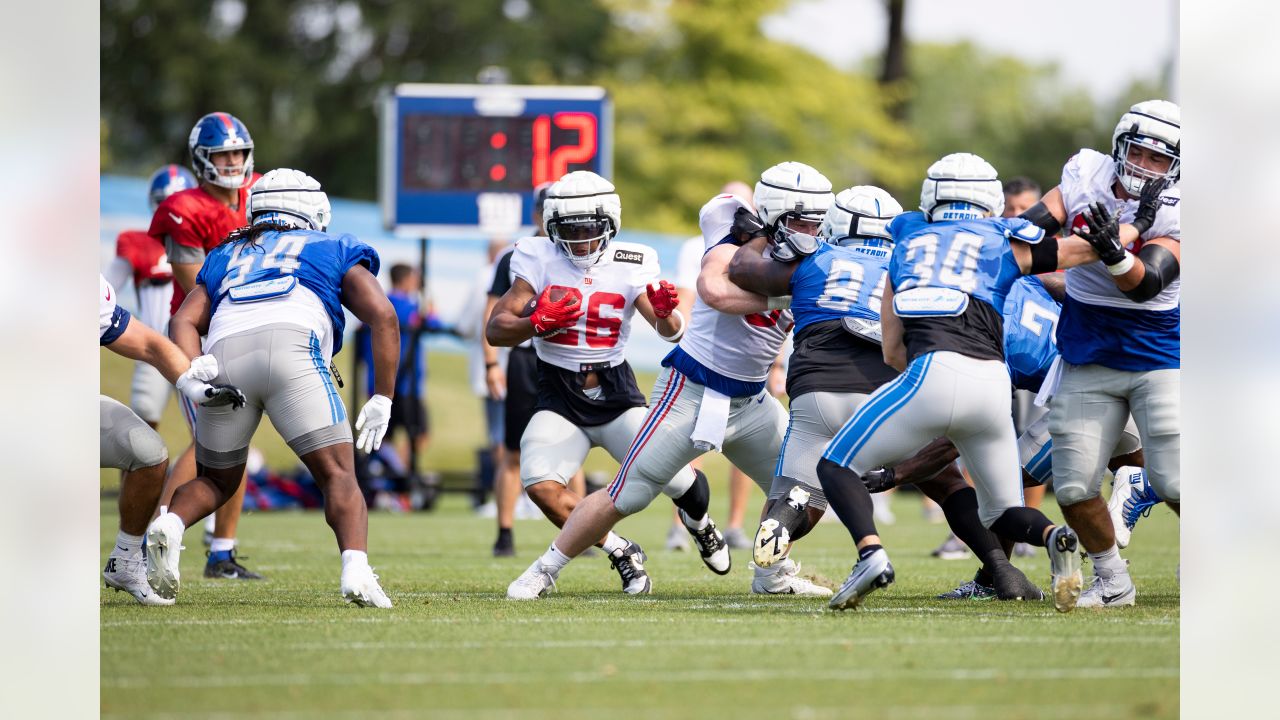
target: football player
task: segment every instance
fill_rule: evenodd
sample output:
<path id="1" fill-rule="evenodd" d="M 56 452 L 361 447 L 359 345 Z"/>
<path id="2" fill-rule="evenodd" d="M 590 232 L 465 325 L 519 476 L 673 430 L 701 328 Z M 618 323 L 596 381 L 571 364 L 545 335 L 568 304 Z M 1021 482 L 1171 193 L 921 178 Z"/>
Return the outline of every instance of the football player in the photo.
<path id="1" fill-rule="evenodd" d="M 903 209 L 893 197 L 878 187 L 858 186 L 841 191 L 827 212 L 812 253 L 788 263 L 774 260 L 811 244 L 789 241 L 775 232 L 758 235 L 739 248 L 730 267 L 730 279 L 744 289 L 770 296 L 790 296 L 795 322 L 794 348 L 787 377 L 787 393 L 790 398 L 790 420 L 754 545 L 756 576 L 752 591 L 770 593 L 768 570 L 793 562 L 788 558 L 792 543 L 809 532 L 828 507 L 815 472 L 820 455 L 837 431 L 877 387 L 895 378 L 899 372 L 885 364 L 880 347 L 879 326 L 880 300 L 893 241 L 885 227 Z M 1041 598 L 1042 594 L 1022 573 L 1009 564 L 996 539 L 978 520 L 976 495 L 953 465 L 954 453 L 947 454 L 940 465 L 920 474 L 922 459 L 936 457 L 934 445 L 922 457 L 894 469 L 899 483 L 915 483 L 942 507 L 950 524 L 977 549 L 988 574 L 996 578 L 1002 599 Z M 823 588 L 806 594 L 829 596 L 832 592 Z"/>
<path id="2" fill-rule="evenodd" d="M 174 313 L 195 284 L 195 278 L 208 252 L 219 245 L 232 231 L 245 225 L 248 188 L 259 176 L 253 172 L 253 140 L 241 120 L 223 112 L 214 112 L 199 118 L 188 137 L 188 151 L 200 187 L 177 192 L 162 201 L 153 216 L 149 234 L 164 245 L 173 272 L 174 284 L 171 309 Z M 261 575 L 248 570 L 237 560 L 235 538 L 243 500 L 242 483 L 240 489 L 230 501 L 217 509 L 213 536 L 204 574 L 207 578 L 261 579 Z M 161 502 L 166 505 L 175 489 L 195 477 L 194 441 L 175 463 Z M 179 396 L 179 405 L 194 437 L 196 414 L 195 407 Z"/>
<path id="3" fill-rule="evenodd" d="M 675 349 L 662 360 L 663 368 L 651 395 L 649 412 L 611 485 L 579 502 L 550 548 L 510 585 L 507 597 L 530 600 L 545 593 L 568 562 L 594 543 L 623 518 L 645 508 L 693 459 L 710 450 L 721 451 L 767 492 L 786 425 L 786 412 L 765 387 L 770 368 L 791 326 L 791 315 L 784 308 L 771 308 L 769 298 L 737 288 L 728 278 L 728 266 L 739 243 L 734 228 L 736 210 L 747 208 L 742 200 L 726 192 L 709 200 L 698 214 L 705 245 L 691 325 Z M 776 221 L 815 231 L 832 199 L 830 182 L 817 171 L 800 163 L 785 163 L 767 170 L 756 188 L 756 198 L 776 192 L 779 206 L 786 202 L 790 209 L 775 212 Z M 732 566 L 729 550 L 707 511 L 710 490 L 700 472 L 697 480 L 678 501 L 682 520 L 691 533 L 705 563 L 716 574 L 727 574 Z"/>
<path id="4" fill-rule="evenodd" d="M 561 527 L 582 498 L 567 487 L 592 447 L 602 447 L 620 463 L 646 420 L 645 399 L 623 354 L 637 310 L 665 341 L 678 342 L 685 329 L 682 315 L 674 311 L 678 303 L 673 285 L 660 280 L 656 252 L 644 245 L 612 241 L 621 226 L 621 203 L 611 183 L 593 172 L 575 170 L 550 187 L 544 202 L 544 221 L 549 237 L 526 237 L 517 242 L 511 261 L 514 283 L 497 304 L 487 326 L 488 341 L 495 346 L 514 346 L 532 337 L 537 357 L 538 396 L 535 412 L 520 440 L 520 478 L 530 498 L 557 527 Z M 648 594 L 653 585 L 644 567 L 647 556 L 637 544 L 608 531 L 597 538 L 628 594 Z M 695 482 L 694 470 L 684 466 L 663 489 L 680 508 L 706 492 L 688 492 Z"/>
<path id="5" fill-rule="evenodd" d="M 336 537 L 342 560 L 341 593 L 347 601 L 361 606 L 392 607 L 367 561 L 367 509 L 355 477 L 351 427 L 330 373 L 331 358 L 342 346 L 346 307 L 371 329 L 376 392 L 357 416 L 358 445 L 367 453 L 378 449 L 388 424 L 400 349 L 398 316 L 375 277 L 380 263 L 375 250 L 351 236 L 325 233 L 330 216 L 330 203 L 318 182 L 299 170 L 277 169 L 260 178 L 246 199 L 251 225 L 237 231 L 210 251 L 187 298 L 171 320 L 171 336 L 196 365 L 215 361 L 219 379 L 234 379 L 249 401 L 246 409 L 234 413 L 222 408 L 205 408 L 197 415 L 196 458 L 199 477 L 175 490 L 170 508 L 149 525 L 146 546 L 149 581 L 161 597 L 174 598 L 180 589 L 179 556 L 184 529 L 231 498 L 242 483 L 250 440 L 264 413 L 315 478 L 325 497 L 325 516 Z"/>
<path id="6" fill-rule="evenodd" d="M 1180 189 L 1180 107 L 1166 100 L 1152 100 L 1134 104 L 1114 128 L 1110 156 L 1084 148 L 1064 166 L 1061 182 L 1023 216 L 1052 233 L 1065 225 L 1087 237 L 1100 260 L 1067 271 L 1065 300 L 1056 334 L 1063 359 L 1059 371 L 1051 375 L 1049 430 L 1053 440 L 1052 463 L 1056 498 L 1069 524 L 1077 530 L 1093 564 L 1095 580 L 1079 602 L 1088 608 L 1133 605 L 1137 594 L 1125 561 L 1120 557 L 1113 526 L 1100 495 L 1102 472 L 1130 413 L 1137 426 L 1145 453 L 1147 478 L 1156 495 L 1178 513 L 1180 500 Z"/>
<path id="7" fill-rule="evenodd" d="M 118 501 L 120 520 L 115 546 L 109 556 L 102 575 L 107 587 L 129 593 L 142 605 L 171 605 L 175 600 L 156 593 L 148 583 L 142 537 L 159 500 L 168 466 L 168 452 L 160 436 L 128 407 L 104 395 L 100 395 L 100 466 L 120 469 L 124 472 Z M 233 409 L 244 406 L 245 400 L 239 390 L 229 385 L 212 386 L 208 382 L 216 373 L 216 368 L 193 364 L 173 342 L 133 317 L 118 304 L 115 290 L 105 277 L 100 275 L 99 310 L 100 345 L 120 355 L 149 365 L 195 404 L 206 406 L 230 405 Z"/>
<path id="8" fill-rule="evenodd" d="M 1047 238 L 1042 230 L 1026 220 L 1000 218 L 1004 195 L 994 167 L 975 155 L 957 152 L 932 164 L 922 185 L 921 212 L 902 213 L 888 224 L 894 244 L 882 299 L 881 326 L 885 362 L 904 373 L 875 391 L 831 441 L 817 467 L 823 490 L 858 547 L 859 560 L 829 605 L 838 610 L 857 606 L 870 592 L 894 582 L 894 571 L 874 526 L 871 498 L 860 477 L 871 469 L 896 463 L 942 435 L 953 441 L 973 479 L 981 523 L 1001 537 L 1048 548 L 1055 606 L 1062 613 L 1072 610 L 1082 585 L 1075 533 L 1068 526 L 1056 526 L 1038 510 L 1024 507 L 1000 315 L 1008 291 L 1018 277 L 1094 261 L 1097 257 L 1087 241 L 1077 237 Z"/>
<path id="9" fill-rule="evenodd" d="M 173 275 L 163 244 L 146 232 L 138 230 L 125 230 L 118 235 L 116 242 L 116 256 L 104 274 L 112 286 L 119 288 L 131 276 L 137 299 L 137 319 L 164 335 L 167 331 L 173 291 Z M 135 364 L 130 400 L 130 408 L 153 428 L 157 427 L 172 386 L 154 366 L 141 362 Z M 176 192 L 197 187 L 197 182 L 189 170 L 170 163 L 158 169 L 150 177 L 148 195 L 150 210 L 153 214 L 164 199 Z"/>

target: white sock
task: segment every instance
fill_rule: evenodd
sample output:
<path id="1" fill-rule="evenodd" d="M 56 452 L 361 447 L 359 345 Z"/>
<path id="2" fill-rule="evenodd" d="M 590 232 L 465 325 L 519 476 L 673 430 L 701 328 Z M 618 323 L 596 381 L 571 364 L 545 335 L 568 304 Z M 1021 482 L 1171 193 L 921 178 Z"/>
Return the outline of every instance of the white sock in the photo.
<path id="1" fill-rule="evenodd" d="M 1127 566 L 1119 554 L 1118 546 L 1114 543 L 1109 549 L 1101 553 L 1089 553 L 1096 574 L 1100 577 L 1109 578 L 1118 573 L 1127 573 Z"/>
<path id="2" fill-rule="evenodd" d="M 215 513 L 211 513 L 204 519 L 204 528 L 207 532 L 212 533 L 216 530 L 216 520 Z"/>
<path id="3" fill-rule="evenodd" d="M 563 553 L 552 543 L 544 554 L 539 559 L 540 564 L 554 576 L 569 563 L 571 559 Z"/>
<path id="4" fill-rule="evenodd" d="M 603 542 L 602 547 L 606 553 L 611 554 L 616 551 L 625 549 L 629 543 L 614 532 L 610 531 Z"/>
<path id="5" fill-rule="evenodd" d="M 695 521 L 690 518 L 687 513 L 681 510 L 681 518 L 687 528 L 694 531 L 700 531 L 705 529 L 711 522 L 709 515 L 705 514 L 700 519 Z"/>
<path id="6" fill-rule="evenodd" d="M 116 542 L 117 547 L 128 555 L 132 556 L 141 553 L 141 546 L 143 541 L 143 537 L 139 535 L 137 536 L 128 534 L 120 530 L 117 535 Z"/>
<path id="7" fill-rule="evenodd" d="M 212 553 L 232 551 L 235 547 L 235 539 L 233 538 L 228 539 L 224 538 L 215 538 L 211 540 L 210 551 Z"/>
<path id="8" fill-rule="evenodd" d="M 341 554 L 342 563 L 344 570 L 350 565 L 361 566 L 368 566 L 368 559 L 367 552 L 356 550 L 344 550 Z"/>

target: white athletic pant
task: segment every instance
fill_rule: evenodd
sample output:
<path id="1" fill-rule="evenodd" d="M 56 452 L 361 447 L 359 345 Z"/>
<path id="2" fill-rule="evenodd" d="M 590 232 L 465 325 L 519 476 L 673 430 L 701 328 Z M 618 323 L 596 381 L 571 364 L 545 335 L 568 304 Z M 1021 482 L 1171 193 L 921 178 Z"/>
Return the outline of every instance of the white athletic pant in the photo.
<path id="1" fill-rule="evenodd" d="M 937 351 L 918 356 L 899 377 L 877 389 L 832 440 L 822 457 L 851 469 L 860 475 L 878 467 L 891 466 L 911 456 L 939 436 L 946 436 L 954 443 L 971 476 L 978 498 L 980 520 L 988 527 L 1009 508 L 1023 505 L 1021 472 L 1013 423 L 1008 370 L 1002 361 L 979 360 L 952 352 Z"/>
<path id="2" fill-rule="evenodd" d="M 625 516 L 645 508 L 683 467 L 704 452 L 693 446 L 690 436 L 693 431 L 704 389 L 673 368 L 665 368 L 656 383 L 650 398 L 650 408 L 621 465 L 618 474 L 607 489 L 616 509 Z M 773 473 L 787 425 L 787 414 L 778 401 L 764 389 L 754 396 L 731 399 L 722 453 L 767 493 L 772 483 Z"/>

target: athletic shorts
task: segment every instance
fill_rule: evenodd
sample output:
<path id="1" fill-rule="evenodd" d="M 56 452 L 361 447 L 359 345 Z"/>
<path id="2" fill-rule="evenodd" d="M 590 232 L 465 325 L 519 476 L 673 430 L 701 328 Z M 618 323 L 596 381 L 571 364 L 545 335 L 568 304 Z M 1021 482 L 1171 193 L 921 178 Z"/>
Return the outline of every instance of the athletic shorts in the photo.
<path id="1" fill-rule="evenodd" d="M 218 361 L 219 374 L 213 382 L 234 384 L 245 394 L 247 406 L 237 410 L 230 406 L 201 407 L 197 415 L 196 436 L 196 462 L 211 468 L 232 468 L 246 463 L 250 441 L 265 411 L 275 428 L 299 457 L 328 446 L 352 442 L 352 433 L 346 410 L 330 375 L 328 359 L 313 331 L 294 325 L 276 324 L 241 332 L 219 340 L 209 351 Z"/>

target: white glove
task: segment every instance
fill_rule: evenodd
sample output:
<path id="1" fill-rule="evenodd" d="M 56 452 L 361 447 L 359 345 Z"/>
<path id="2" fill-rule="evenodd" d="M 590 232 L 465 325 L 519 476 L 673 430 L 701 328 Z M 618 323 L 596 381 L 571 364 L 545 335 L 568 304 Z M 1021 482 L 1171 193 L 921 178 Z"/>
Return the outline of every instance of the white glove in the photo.
<path id="1" fill-rule="evenodd" d="M 360 411 L 357 418 L 355 428 L 359 435 L 356 442 L 356 447 L 367 453 L 371 453 L 379 449 L 389 424 L 392 400 L 386 396 L 374 394 L 365 404 Z"/>
<path id="2" fill-rule="evenodd" d="M 219 368 L 218 363 L 215 357 L 206 353 L 191 360 L 191 365 L 184 375 L 189 375 L 194 378 L 201 381 L 208 382 L 212 381 L 219 374 Z"/>
<path id="3" fill-rule="evenodd" d="M 208 381 L 213 380 L 219 373 L 217 360 L 211 355 L 202 355 L 193 359 L 189 368 L 175 382 L 176 388 L 194 404 L 211 407 L 231 405 L 236 409 L 246 406 L 246 399 L 239 389 L 231 385 L 210 385 Z"/>

